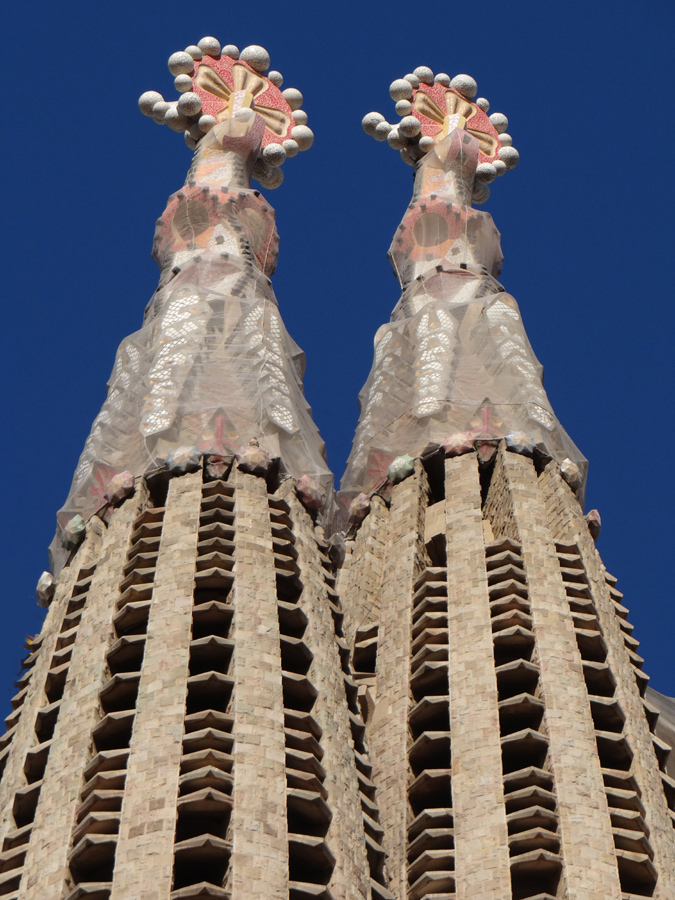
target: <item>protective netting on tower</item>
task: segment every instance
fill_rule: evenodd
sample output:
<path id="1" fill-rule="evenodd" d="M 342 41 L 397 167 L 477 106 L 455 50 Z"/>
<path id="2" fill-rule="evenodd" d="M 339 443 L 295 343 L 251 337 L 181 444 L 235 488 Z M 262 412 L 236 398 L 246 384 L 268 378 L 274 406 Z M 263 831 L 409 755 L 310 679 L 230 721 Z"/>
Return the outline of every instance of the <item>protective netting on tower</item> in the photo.
<path id="1" fill-rule="evenodd" d="M 521 431 L 536 445 L 559 461 L 569 458 L 585 473 L 586 461 L 555 417 L 542 384 L 543 371 L 528 341 L 516 301 L 487 276 L 466 269 L 454 279 L 449 273 L 439 273 L 415 299 L 405 295 L 394 311 L 391 322 L 381 327 L 376 336 L 373 369 L 359 396 L 361 414 L 347 469 L 341 484 L 341 492 L 351 494 L 373 490 L 386 476 L 389 464 L 400 454 L 420 455 L 430 443 L 440 444 L 449 436 L 461 434 L 469 441 L 495 440 Z M 416 282 L 415 290 L 426 283 Z"/>
<path id="2" fill-rule="evenodd" d="M 394 82 L 390 88 L 399 114 L 405 116 L 397 127 L 389 125 L 378 112 L 365 116 L 364 128 L 376 138 L 388 140 L 416 170 L 414 195 L 388 253 L 403 291 L 389 321 L 376 334 L 373 368 L 359 398 L 361 415 L 341 489 L 344 506 L 355 493 L 373 491 L 386 477 L 389 464 L 399 455 L 419 456 L 431 444 L 446 444 L 451 450 L 505 438 L 524 452 L 537 453 L 564 462 L 574 474 L 570 478 L 581 491 L 588 464 L 555 417 L 543 386 L 543 371 L 529 343 L 517 303 L 497 281 L 502 262 L 500 236 L 490 215 L 472 207 L 490 195 L 486 185 L 518 162 L 505 129 L 508 121 L 501 113 L 487 117 L 488 101 L 472 101 L 476 82 L 463 75 L 451 80 L 421 66 L 414 74 Z"/>
<path id="3" fill-rule="evenodd" d="M 333 480 L 324 459 L 324 447 L 303 392 L 304 354 L 288 334 L 279 313 L 269 277 L 276 267 L 278 240 L 272 207 L 248 185 L 264 128 L 263 119 L 248 108 L 213 128 L 200 142 L 184 188 L 171 197 L 156 230 L 153 254 L 161 269 L 160 286 L 146 310 L 143 326 L 123 341 L 118 350 L 105 401 L 86 442 L 66 503 L 58 513 L 59 530 L 76 513 L 85 518 L 105 503 L 106 488 L 112 476 L 127 469 L 137 476 L 161 464 L 171 450 L 191 445 L 204 454 L 233 456 L 256 437 L 270 457 L 280 457 L 286 472 L 297 478 L 307 475 L 327 488 Z"/>

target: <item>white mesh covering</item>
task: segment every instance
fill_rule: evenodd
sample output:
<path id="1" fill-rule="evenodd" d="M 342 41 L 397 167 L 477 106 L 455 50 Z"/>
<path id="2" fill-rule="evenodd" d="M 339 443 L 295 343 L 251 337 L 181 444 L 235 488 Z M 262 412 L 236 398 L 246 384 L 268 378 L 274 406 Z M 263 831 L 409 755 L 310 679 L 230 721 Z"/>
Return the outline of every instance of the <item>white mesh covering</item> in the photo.
<path id="1" fill-rule="evenodd" d="M 359 397 L 361 415 L 341 489 L 347 498 L 356 492 L 372 490 L 386 475 L 388 463 L 399 454 L 419 455 L 429 443 L 440 443 L 450 434 L 469 431 L 476 440 L 492 440 L 506 436 L 510 431 L 525 431 L 540 449 L 559 461 L 569 456 L 585 474 L 588 465 L 554 415 L 542 383 L 543 371 L 528 341 L 516 301 L 496 281 L 502 261 L 498 232 L 489 214 L 471 208 L 470 200 L 478 154 L 478 142 L 464 130 L 452 130 L 418 165 L 413 199 L 392 243 L 389 255 L 404 290 L 389 322 L 376 333 L 373 369 Z"/>
<path id="2" fill-rule="evenodd" d="M 161 463 L 169 451 L 181 445 L 193 445 L 206 454 L 231 455 L 255 437 L 271 457 L 281 457 L 286 470 L 296 478 L 306 474 L 328 487 L 332 479 L 324 459 L 324 447 L 303 393 L 304 355 L 284 328 L 269 278 L 276 265 L 278 241 L 273 211 L 260 194 L 249 187 L 250 171 L 260 145 L 251 140 L 250 122 L 243 136 L 233 136 L 232 119 L 212 130 L 200 143 L 184 189 L 172 196 L 156 230 L 154 255 L 161 269 L 160 285 L 146 311 L 143 327 L 123 341 L 117 353 L 106 400 L 85 444 L 66 503 L 58 514 L 59 530 L 76 512 L 86 517 L 102 505 L 107 484 L 113 475 L 125 469 L 139 475 Z"/>

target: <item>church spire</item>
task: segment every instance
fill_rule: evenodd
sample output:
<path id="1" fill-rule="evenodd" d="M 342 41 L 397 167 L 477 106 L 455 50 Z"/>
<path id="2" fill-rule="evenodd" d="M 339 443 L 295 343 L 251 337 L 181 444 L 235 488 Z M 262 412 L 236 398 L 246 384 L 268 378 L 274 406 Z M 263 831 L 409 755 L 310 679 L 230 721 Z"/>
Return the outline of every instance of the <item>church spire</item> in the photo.
<path id="1" fill-rule="evenodd" d="M 59 514 L 60 530 L 77 514 L 86 517 L 105 504 L 107 487 L 112 477 L 126 470 L 137 476 L 161 464 L 178 447 L 192 447 L 197 454 L 231 457 L 242 453 L 253 438 L 270 458 L 279 457 L 286 471 L 297 479 L 305 476 L 326 488 L 331 482 L 323 445 L 303 393 L 304 355 L 288 334 L 280 317 L 270 278 L 277 265 L 278 239 L 273 208 L 250 183 L 252 177 L 267 189 L 281 185 L 283 161 L 310 147 L 314 138 L 302 109 L 302 93 L 292 87 L 281 92 L 282 74 L 269 70 L 269 56 L 263 47 L 222 47 L 214 38 L 207 38 L 170 57 L 168 64 L 181 97 L 169 103 L 158 92 L 148 91 L 139 98 L 141 112 L 183 134 L 195 154 L 184 187 L 171 196 L 156 228 L 153 255 L 161 270 L 159 286 L 146 310 L 142 328 L 123 341 L 117 354 L 106 400 L 95 421 L 81 457 L 67 502 Z"/>
<path id="2" fill-rule="evenodd" d="M 492 455 L 499 439 L 562 462 L 580 490 L 587 463 L 556 419 L 543 387 L 543 373 L 527 338 L 517 304 L 497 280 L 502 266 L 500 235 L 490 215 L 473 207 L 489 197 L 488 184 L 517 165 L 519 157 L 506 130 L 509 121 L 502 113 L 489 114 L 489 101 L 475 97 L 477 85 L 471 76 L 438 74 L 423 66 L 389 86 L 400 121 L 392 126 L 380 113 L 369 113 L 363 120 L 364 130 L 378 140 L 388 142 L 415 171 L 414 193 L 388 253 L 403 292 L 390 320 L 376 333 L 374 365 L 360 396 L 361 416 L 341 488 L 346 493 L 371 492 L 386 475 L 390 462 L 401 455 L 419 456 L 430 444 L 444 444 L 449 454 L 477 446 L 479 454 Z"/>

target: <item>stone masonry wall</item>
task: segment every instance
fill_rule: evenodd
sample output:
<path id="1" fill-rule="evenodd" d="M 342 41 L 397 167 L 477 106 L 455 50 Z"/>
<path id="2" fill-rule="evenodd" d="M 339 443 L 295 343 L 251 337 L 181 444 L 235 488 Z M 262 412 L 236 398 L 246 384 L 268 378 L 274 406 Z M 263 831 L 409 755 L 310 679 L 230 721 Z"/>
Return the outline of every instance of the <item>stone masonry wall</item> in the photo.
<path id="1" fill-rule="evenodd" d="M 631 770 L 638 784 L 649 830 L 649 840 L 654 852 L 654 864 L 659 876 L 654 897 L 663 900 L 675 897 L 675 833 L 669 817 L 656 757 L 635 676 L 605 577 L 605 571 L 579 506 L 555 464 L 551 462 L 540 478 L 541 489 L 552 525 L 565 539 L 576 541 L 587 574 L 591 592 L 608 652 L 607 660 L 616 682 L 616 697 L 626 719 L 624 731 L 634 755 Z"/>
<path id="2" fill-rule="evenodd" d="M 292 480 L 287 480 L 278 493 L 290 505 L 301 577 L 304 587 L 299 603 L 309 619 L 304 638 L 314 655 L 309 674 L 318 694 L 312 713 L 323 732 L 321 743 L 324 753 L 322 764 L 327 773 L 324 784 L 328 791 L 327 802 L 333 815 L 326 840 L 336 860 L 329 888 L 335 900 L 363 900 L 370 897 L 369 877 L 358 782 L 354 761 L 354 752 L 345 696 L 345 687 L 318 547 L 312 520 L 297 498 Z"/>
<path id="3" fill-rule="evenodd" d="M 418 459 L 413 475 L 393 488 L 385 557 L 385 578 L 383 582 L 377 668 L 378 698 L 369 733 L 374 773 L 373 780 L 377 786 L 382 826 L 385 830 L 383 845 L 388 855 L 387 864 L 390 889 L 396 897 L 405 898 L 407 882 L 406 865 L 408 803 L 408 758 L 409 742 L 408 715 L 410 704 L 409 688 L 412 616 L 411 600 L 415 578 L 424 566 L 424 514 L 427 503 L 427 484 L 426 475 Z"/>
<path id="4" fill-rule="evenodd" d="M 172 889 L 177 798 L 187 686 L 193 591 L 201 495 L 201 471 L 172 479 L 169 488 L 156 569 L 155 580 L 128 764 L 111 900 L 167 900 Z"/>
<path id="5" fill-rule="evenodd" d="M 532 460 L 507 451 L 502 447 L 500 453 L 504 474 L 510 488 L 514 518 L 520 537 L 529 587 L 532 619 L 539 653 L 540 675 L 550 747 L 550 756 L 556 787 L 564 863 L 569 900 L 622 900 L 608 809 L 579 651 L 576 642 L 571 613 L 563 585 L 545 505 Z"/>
<path id="6" fill-rule="evenodd" d="M 103 538 L 86 605 L 79 625 L 52 745 L 49 755 L 19 895 L 22 900 L 61 900 L 68 875 L 68 856 L 75 813 L 83 781 L 84 769 L 90 758 L 91 731 L 100 717 L 99 694 L 107 673 L 106 655 L 112 630 L 112 618 L 119 593 L 120 561 L 124 559 L 137 509 L 144 501 L 143 491 L 137 491 L 136 495 L 114 513 Z M 71 567 L 79 568 L 79 556 L 88 553 L 86 543 L 71 563 Z M 90 519 L 89 529 L 95 528 L 100 520 Z"/>
<path id="7" fill-rule="evenodd" d="M 81 568 L 80 557 L 98 558 L 103 534 L 91 528 L 73 564 L 64 568 L 40 633 L 35 640 L 39 651 L 35 662 L 30 671 L 26 694 L 18 721 L 12 730 L 11 741 L 8 745 L 8 758 L 0 785 L 0 841 L 16 828 L 12 812 L 14 794 L 21 788 L 25 787 L 26 781 L 23 771 L 27 752 L 36 745 L 35 723 L 37 711 L 47 704 L 44 689 L 46 678 L 50 668 L 53 654 L 73 587 Z M 9 734 L 4 738 L 9 740 Z"/>
<path id="8" fill-rule="evenodd" d="M 490 523 L 494 538 L 506 537 L 519 540 L 517 524 L 514 518 L 512 501 L 508 482 L 504 469 L 502 453 L 498 453 L 494 462 L 494 466 L 487 495 L 483 509 L 483 518 Z"/>
<path id="9" fill-rule="evenodd" d="M 448 565 L 448 612 L 450 723 L 452 750 L 452 786 L 455 842 L 456 900 L 511 900 L 508 840 L 503 789 L 498 702 L 482 523 L 481 494 L 477 457 L 474 453 L 446 460 L 446 542 Z"/>
<path id="10" fill-rule="evenodd" d="M 283 700 L 279 628 L 272 538 L 266 484 L 263 479 L 237 471 L 234 480 L 236 491 L 236 549 L 234 601 L 235 608 L 234 707 L 234 807 L 232 815 L 233 850 L 230 871 L 232 900 L 288 900 L 288 853 Z"/>
<path id="11" fill-rule="evenodd" d="M 358 531 L 354 539 L 347 541 L 347 555 L 338 577 L 338 590 L 345 604 L 345 618 L 344 625 L 345 637 L 351 647 L 357 629 L 369 623 L 376 624 L 379 618 L 381 589 L 384 572 L 385 545 L 389 512 L 383 500 L 376 495 L 372 498 L 370 511 Z"/>

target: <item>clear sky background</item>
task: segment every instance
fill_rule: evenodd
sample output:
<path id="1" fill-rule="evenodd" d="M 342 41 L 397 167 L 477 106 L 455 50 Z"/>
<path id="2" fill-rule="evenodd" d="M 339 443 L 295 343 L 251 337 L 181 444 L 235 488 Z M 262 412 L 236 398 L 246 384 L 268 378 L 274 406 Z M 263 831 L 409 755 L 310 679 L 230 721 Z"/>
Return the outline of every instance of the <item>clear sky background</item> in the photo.
<path id="1" fill-rule="evenodd" d="M 186 3 L 173 0 L 22 2 L 4 10 L 2 279 L 4 283 L 2 385 L 5 461 L 2 471 L 2 625 L 0 629 L 0 699 L 6 711 L 26 635 L 39 631 L 43 614 L 35 605 L 34 585 L 47 563 L 47 547 L 92 421 L 101 406 L 118 342 L 138 327 L 158 274 L 150 255 L 154 226 L 169 194 L 182 185 L 191 157 L 181 137 L 137 113 L 137 96 L 150 88 L 176 99 L 166 59 L 207 34 L 236 45 L 263 44 L 286 82 L 302 91 L 316 145 L 284 165 L 285 183 L 266 195 L 276 209 L 282 249 L 274 286 L 287 328 L 307 354 L 305 387 L 337 478 L 341 477 L 357 419 L 357 395 L 371 367 L 373 336 L 400 296 L 385 253 L 412 191 L 411 171 L 386 144 L 378 144 L 361 131 L 360 120 L 371 109 L 393 116 L 388 84 L 423 63 L 437 72 L 472 74 L 494 111 L 506 112 L 521 165 L 496 183 L 486 206 L 501 232 L 505 261 L 501 282 L 518 299 L 532 345 L 546 370 L 546 387 L 558 417 L 590 462 L 587 508 L 598 507 L 604 524 L 598 546 L 609 571 L 618 576 L 654 688 L 675 696 L 673 572 L 675 533 L 673 374 L 673 185 L 674 8 L 671 0 L 629 2 L 388 2 Z"/>

